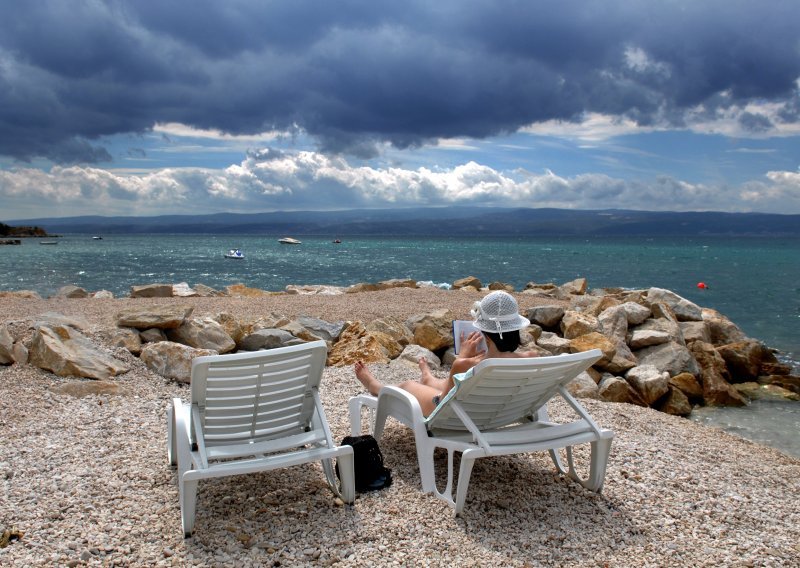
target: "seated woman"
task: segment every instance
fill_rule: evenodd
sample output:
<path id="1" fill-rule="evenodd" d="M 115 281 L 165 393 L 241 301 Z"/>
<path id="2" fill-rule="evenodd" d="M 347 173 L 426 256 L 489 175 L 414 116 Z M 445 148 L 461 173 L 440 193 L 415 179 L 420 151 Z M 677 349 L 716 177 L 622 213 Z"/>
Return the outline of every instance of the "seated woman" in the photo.
<path id="1" fill-rule="evenodd" d="M 466 337 L 461 337 L 461 351 L 451 367 L 450 376 L 446 379 L 438 379 L 432 373 L 425 358 L 420 358 L 419 364 L 422 374 L 419 381 L 408 381 L 398 385 L 418 399 L 423 414 L 427 416 L 434 410 L 441 400 L 455 385 L 453 376 L 467 371 L 485 359 L 494 358 L 512 358 L 535 357 L 539 354 L 532 352 L 515 352 L 520 344 L 520 331 L 529 325 L 530 321 L 518 313 L 518 304 L 512 295 L 502 291 L 496 291 L 487 295 L 480 301 L 475 303 L 471 311 L 475 325 L 481 332 L 473 332 Z M 376 379 L 363 363 L 359 361 L 355 365 L 355 375 L 371 395 L 377 396 L 383 385 Z M 482 337 L 486 339 L 487 350 L 478 351 Z"/>

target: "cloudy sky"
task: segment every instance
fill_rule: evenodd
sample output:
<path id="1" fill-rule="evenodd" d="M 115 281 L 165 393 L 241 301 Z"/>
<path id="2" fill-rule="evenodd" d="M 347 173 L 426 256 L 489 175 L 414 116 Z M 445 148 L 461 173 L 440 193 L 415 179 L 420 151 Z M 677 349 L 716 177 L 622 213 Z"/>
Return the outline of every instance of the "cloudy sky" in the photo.
<path id="1" fill-rule="evenodd" d="M 800 3 L 796 0 L 702 0 L 416 1 L 94 0 L 0 0 L 0 220 L 91 214 L 137 215 L 463 204 L 591 209 L 700 210 L 800 213 Z"/>

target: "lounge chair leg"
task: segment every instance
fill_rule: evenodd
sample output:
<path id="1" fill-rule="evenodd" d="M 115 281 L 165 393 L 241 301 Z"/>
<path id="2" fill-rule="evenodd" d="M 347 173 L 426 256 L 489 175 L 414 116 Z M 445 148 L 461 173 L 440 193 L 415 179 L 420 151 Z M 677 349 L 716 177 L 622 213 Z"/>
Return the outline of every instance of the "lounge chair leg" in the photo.
<path id="1" fill-rule="evenodd" d="M 180 500 L 181 508 L 182 526 L 185 538 L 190 537 L 194 528 L 196 512 L 196 504 L 198 484 L 198 480 L 186 481 L 179 481 L 180 491 Z"/>
<path id="2" fill-rule="evenodd" d="M 341 455 L 337 458 L 337 464 L 339 469 L 340 479 L 340 491 L 342 500 L 348 504 L 353 504 L 355 500 L 355 484 L 354 461 L 354 454 L 352 452 Z"/>
<path id="3" fill-rule="evenodd" d="M 362 404 L 358 397 L 352 397 L 349 401 L 348 407 L 349 409 L 350 427 L 352 436 L 358 436 L 362 434 L 361 421 L 361 412 Z"/>
<path id="4" fill-rule="evenodd" d="M 456 516 L 460 515 L 463 510 L 472 470 L 475 460 L 470 454 L 470 449 L 462 453 L 461 462 L 457 486 L 455 503 L 454 507 Z"/>

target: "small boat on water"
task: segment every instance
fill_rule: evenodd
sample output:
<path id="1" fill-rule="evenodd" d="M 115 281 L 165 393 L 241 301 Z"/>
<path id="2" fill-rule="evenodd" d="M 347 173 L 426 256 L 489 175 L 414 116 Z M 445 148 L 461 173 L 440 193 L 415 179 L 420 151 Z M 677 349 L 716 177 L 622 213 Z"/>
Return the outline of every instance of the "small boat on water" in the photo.
<path id="1" fill-rule="evenodd" d="M 341 240 L 337 238 L 332 241 L 335 244 L 341 244 L 342 241 Z"/>
<path id="2" fill-rule="evenodd" d="M 58 241 L 40 241 L 39 245 L 58 245 Z"/>
<path id="3" fill-rule="evenodd" d="M 101 236 L 93 236 L 92 239 L 95 240 L 101 240 L 104 238 Z"/>
<path id="4" fill-rule="evenodd" d="M 229 252 L 224 255 L 225 258 L 238 259 L 244 259 L 245 257 L 243 253 L 240 249 L 231 249 Z"/>
<path id="5" fill-rule="evenodd" d="M 290 244 L 297 245 L 302 244 L 302 242 L 296 239 L 289 237 L 285 237 L 278 240 L 278 242 L 282 244 Z"/>

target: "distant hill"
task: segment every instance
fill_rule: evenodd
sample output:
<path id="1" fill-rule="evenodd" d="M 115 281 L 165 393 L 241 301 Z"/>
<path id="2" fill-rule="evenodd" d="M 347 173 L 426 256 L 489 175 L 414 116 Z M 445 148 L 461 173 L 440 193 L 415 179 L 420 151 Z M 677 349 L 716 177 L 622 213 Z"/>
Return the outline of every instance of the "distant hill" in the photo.
<path id="1" fill-rule="evenodd" d="M 584 210 L 459 207 L 430 207 L 402 209 L 365 209 L 341 211 L 286 211 L 246 214 L 224 213 L 204 215 L 172 215 L 148 217 L 114 217 L 92 216 L 30 219 L 8 222 L 13 224 L 36 225 L 51 233 L 115 234 L 171 233 L 196 234 L 237 234 L 351 236 L 676 236 L 710 235 L 751 236 L 800 236 L 800 216 L 756 213 L 684 212 L 658 212 L 619 210 Z"/>
<path id="2" fill-rule="evenodd" d="M 45 230 L 38 226 L 31 226 L 27 225 L 23 226 L 11 226 L 1 223 L 0 224 L 0 237 L 45 237 L 50 236 Z"/>

